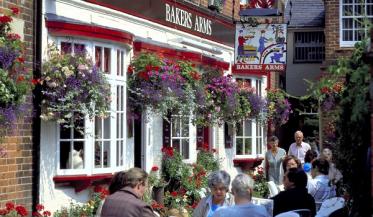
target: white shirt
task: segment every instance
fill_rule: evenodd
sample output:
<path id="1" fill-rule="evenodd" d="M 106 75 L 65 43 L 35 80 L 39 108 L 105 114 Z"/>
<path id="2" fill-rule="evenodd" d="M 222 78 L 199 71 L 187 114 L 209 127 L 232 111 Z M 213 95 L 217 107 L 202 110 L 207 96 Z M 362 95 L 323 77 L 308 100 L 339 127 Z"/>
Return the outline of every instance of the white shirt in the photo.
<path id="1" fill-rule="evenodd" d="M 308 192 L 314 197 L 315 201 L 315 202 L 320 204 L 325 200 L 336 196 L 335 186 L 330 186 L 329 181 L 329 179 L 327 175 L 318 175 L 313 179 L 308 181 Z"/>
<path id="2" fill-rule="evenodd" d="M 297 146 L 297 144 L 296 143 L 292 143 L 289 148 L 288 155 L 293 155 L 298 158 L 301 162 L 303 165 L 304 161 L 305 155 L 308 150 L 311 150 L 310 144 L 303 142 L 302 141 L 301 146 Z"/>

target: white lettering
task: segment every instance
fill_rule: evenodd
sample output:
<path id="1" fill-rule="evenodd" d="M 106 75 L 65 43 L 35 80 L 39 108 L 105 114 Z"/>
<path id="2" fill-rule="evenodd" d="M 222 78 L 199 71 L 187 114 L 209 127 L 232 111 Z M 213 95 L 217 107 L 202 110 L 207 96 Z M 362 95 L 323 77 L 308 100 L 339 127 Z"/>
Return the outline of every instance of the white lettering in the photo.
<path id="1" fill-rule="evenodd" d="M 200 17 L 196 16 L 195 21 L 194 30 L 200 32 L 199 22 L 198 19 Z"/>
<path id="2" fill-rule="evenodd" d="M 166 21 L 170 22 L 170 5 L 166 3 Z"/>
<path id="3" fill-rule="evenodd" d="M 175 23 L 175 17 L 174 8 L 172 5 L 171 10 L 171 17 L 170 21 L 173 23 Z"/>

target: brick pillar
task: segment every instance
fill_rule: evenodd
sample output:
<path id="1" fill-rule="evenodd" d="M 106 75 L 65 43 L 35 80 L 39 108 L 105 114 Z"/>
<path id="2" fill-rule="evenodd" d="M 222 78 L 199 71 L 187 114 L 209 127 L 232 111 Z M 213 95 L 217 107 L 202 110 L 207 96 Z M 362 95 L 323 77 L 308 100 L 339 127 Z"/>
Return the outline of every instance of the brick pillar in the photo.
<path id="1" fill-rule="evenodd" d="M 8 201 L 12 201 L 18 204 L 25 205 L 28 210 L 31 211 L 32 197 L 32 121 L 32 98 L 30 93 L 27 99 L 27 106 L 28 110 L 18 118 L 12 133 L 6 132 L 4 136 L 0 139 L 0 146 L 4 147 L 7 151 L 7 155 L 4 157 L 0 157 L 0 207 L 4 207 L 4 204 Z M 22 36 L 26 46 L 25 57 L 26 67 L 32 71 L 33 51 L 33 8 L 34 0 L 4 0 L 0 2 L 0 8 L 6 8 L 17 7 L 20 9 L 20 13 L 16 18 L 14 23 L 16 24 L 15 32 Z"/>

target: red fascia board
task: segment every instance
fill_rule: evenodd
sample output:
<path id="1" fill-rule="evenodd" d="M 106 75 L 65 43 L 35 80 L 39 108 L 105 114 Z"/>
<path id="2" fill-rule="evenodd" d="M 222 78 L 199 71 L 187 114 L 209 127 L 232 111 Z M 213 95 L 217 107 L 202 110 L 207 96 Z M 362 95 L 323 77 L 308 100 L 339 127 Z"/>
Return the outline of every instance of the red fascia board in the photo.
<path id="1" fill-rule="evenodd" d="M 53 181 L 57 183 L 67 182 L 74 181 L 92 181 L 106 179 L 111 179 L 113 176 L 113 174 L 109 173 L 108 174 L 104 174 L 88 175 L 67 175 L 55 176 L 53 177 Z"/>
<path id="2" fill-rule="evenodd" d="M 135 54 L 141 52 L 145 51 L 146 52 L 157 53 L 157 54 L 167 58 L 177 59 L 181 60 L 185 60 L 193 62 L 205 64 L 214 67 L 220 68 L 224 70 L 228 70 L 229 68 L 229 64 L 228 62 L 220 61 L 210 57 L 205 56 L 199 53 L 183 51 L 175 49 L 163 47 L 156 45 L 144 42 L 136 41 L 138 42 L 134 42 L 134 46 Z"/>
<path id="3" fill-rule="evenodd" d="M 245 158 L 243 159 L 233 159 L 234 164 L 250 163 L 253 163 L 264 160 L 264 158 Z"/>
<path id="4" fill-rule="evenodd" d="M 68 23 L 57 21 L 47 21 L 46 26 L 49 32 L 56 35 L 80 36 L 94 38 L 109 40 L 115 42 L 119 42 L 131 45 L 133 42 L 133 35 L 129 33 L 122 31 L 115 30 L 107 28 L 89 25 Z"/>

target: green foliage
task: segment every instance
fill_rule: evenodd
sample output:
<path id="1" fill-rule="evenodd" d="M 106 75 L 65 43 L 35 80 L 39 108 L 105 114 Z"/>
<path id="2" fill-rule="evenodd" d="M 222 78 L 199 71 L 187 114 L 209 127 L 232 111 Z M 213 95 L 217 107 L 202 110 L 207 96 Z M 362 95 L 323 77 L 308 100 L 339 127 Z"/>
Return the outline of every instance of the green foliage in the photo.
<path id="1" fill-rule="evenodd" d="M 254 184 L 253 195 L 255 197 L 264 198 L 268 198 L 269 194 L 269 190 L 266 178 L 262 167 L 257 167 L 252 176 L 254 180 Z"/>
<path id="2" fill-rule="evenodd" d="M 209 151 L 206 149 L 202 149 L 198 152 L 197 157 L 197 164 L 202 166 L 206 171 L 208 173 L 219 170 L 220 166 L 220 162 L 219 159 L 214 156 L 215 150 Z"/>

